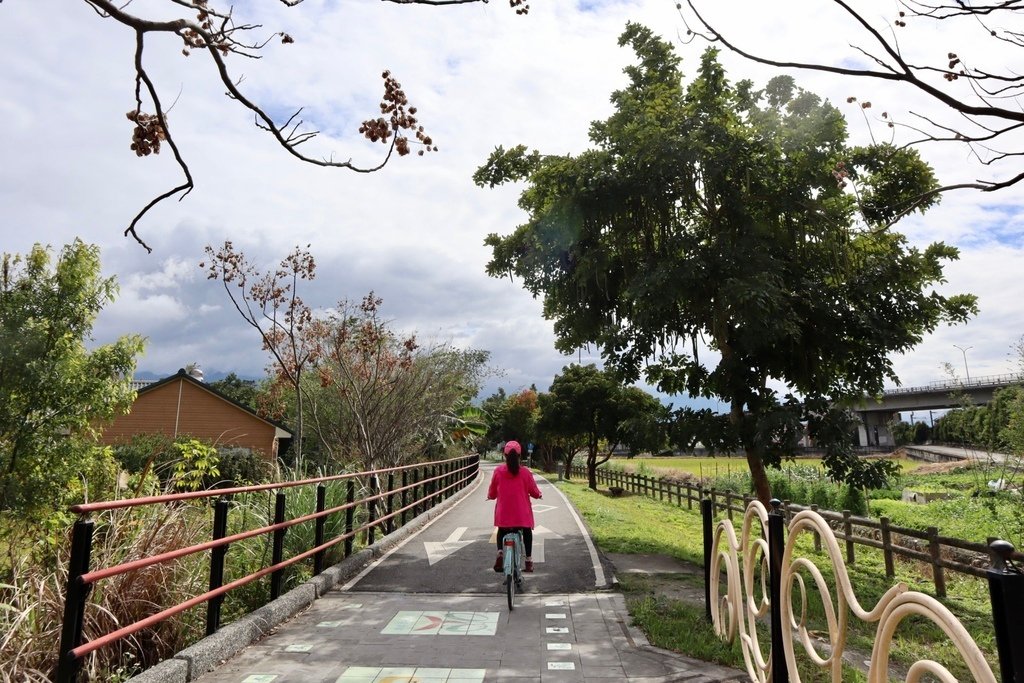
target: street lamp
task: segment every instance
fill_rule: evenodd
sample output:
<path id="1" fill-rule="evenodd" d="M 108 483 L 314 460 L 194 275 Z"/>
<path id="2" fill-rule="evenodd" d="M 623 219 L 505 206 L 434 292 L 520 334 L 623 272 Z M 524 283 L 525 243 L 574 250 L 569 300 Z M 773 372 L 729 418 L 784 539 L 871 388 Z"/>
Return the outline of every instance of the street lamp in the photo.
<path id="1" fill-rule="evenodd" d="M 965 367 L 965 371 L 967 383 L 970 383 L 970 378 L 966 355 L 966 351 L 974 347 L 972 346 L 967 346 L 965 347 L 954 344 L 953 346 L 961 351 L 963 356 Z"/>

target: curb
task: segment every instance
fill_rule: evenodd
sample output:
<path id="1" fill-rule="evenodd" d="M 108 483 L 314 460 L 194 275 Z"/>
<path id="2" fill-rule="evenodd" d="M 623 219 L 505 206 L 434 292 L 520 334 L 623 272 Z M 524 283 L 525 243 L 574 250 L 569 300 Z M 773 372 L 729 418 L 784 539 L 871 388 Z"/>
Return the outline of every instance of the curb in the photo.
<path id="1" fill-rule="evenodd" d="M 189 683 L 267 635 L 275 628 L 308 607 L 316 600 L 338 585 L 355 576 L 368 565 L 391 549 L 417 533 L 427 524 L 473 492 L 482 479 L 482 472 L 478 472 L 476 479 L 446 500 L 418 516 L 396 531 L 331 567 L 285 594 L 179 652 L 169 659 L 163 661 L 128 680 L 132 683 Z"/>

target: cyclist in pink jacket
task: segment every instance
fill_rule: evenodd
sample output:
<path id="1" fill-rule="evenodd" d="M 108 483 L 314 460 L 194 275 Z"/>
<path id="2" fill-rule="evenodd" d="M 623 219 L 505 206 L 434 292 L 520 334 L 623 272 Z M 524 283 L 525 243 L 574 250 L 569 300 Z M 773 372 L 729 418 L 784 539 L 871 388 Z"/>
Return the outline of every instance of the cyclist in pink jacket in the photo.
<path id="1" fill-rule="evenodd" d="M 498 466 L 493 472 L 487 495 L 487 500 L 496 500 L 494 516 L 494 525 L 498 527 L 497 540 L 497 557 L 493 569 L 500 573 L 503 569 L 502 537 L 507 533 L 514 532 L 517 528 L 522 531 L 525 554 L 525 572 L 533 572 L 532 549 L 534 519 L 530 498 L 541 499 L 542 495 L 530 470 L 520 465 L 521 447 L 517 441 L 509 441 L 504 445 L 505 464 Z"/>

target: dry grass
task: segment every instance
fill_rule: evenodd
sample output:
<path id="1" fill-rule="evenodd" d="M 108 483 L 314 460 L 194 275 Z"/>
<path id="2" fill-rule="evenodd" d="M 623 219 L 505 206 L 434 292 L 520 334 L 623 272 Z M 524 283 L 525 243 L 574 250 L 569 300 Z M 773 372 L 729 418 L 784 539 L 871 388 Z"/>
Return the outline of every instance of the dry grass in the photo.
<path id="1" fill-rule="evenodd" d="M 67 574 L 69 543 L 58 543 L 50 557 L 27 557 L 11 567 L 11 582 L 0 587 L 0 681 L 47 681 L 56 666 Z M 161 611 L 164 606 L 177 604 L 201 589 L 205 579 L 206 555 L 185 558 L 169 564 L 151 566 L 99 582 L 89 594 L 84 623 L 85 639 L 90 640 Z M 193 506 L 157 507 L 109 512 L 98 518 L 91 558 L 91 567 L 107 567 L 193 544 L 208 536 L 203 521 L 209 514 Z M 82 664 L 86 681 L 113 681 L 150 665 L 178 650 L 199 627 L 198 616 L 187 612 L 90 654 Z"/>

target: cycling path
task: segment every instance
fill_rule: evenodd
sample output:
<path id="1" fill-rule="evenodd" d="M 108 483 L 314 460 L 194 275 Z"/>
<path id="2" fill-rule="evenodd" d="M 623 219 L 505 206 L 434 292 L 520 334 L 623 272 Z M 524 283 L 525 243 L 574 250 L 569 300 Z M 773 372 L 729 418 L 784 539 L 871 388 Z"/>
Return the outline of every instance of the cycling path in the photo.
<path id="1" fill-rule="evenodd" d="M 485 466 L 474 490 L 415 534 L 267 637 L 196 681 L 203 683 L 384 683 L 595 682 L 740 681 L 740 672 L 653 648 L 631 623 L 621 594 L 610 591 L 611 567 L 598 554 L 574 508 L 555 486 L 538 477 L 543 499 L 534 502 L 536 524 L 533 554 L 536 572 L 527 575 L 523 593 L 516 595 L 514 611 L 508 611 L 500 574 L 491 569 L 495 555 L 493 502 L 484 500 L 491 469 Z"/>

